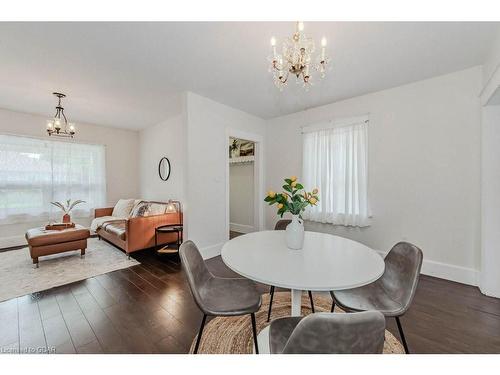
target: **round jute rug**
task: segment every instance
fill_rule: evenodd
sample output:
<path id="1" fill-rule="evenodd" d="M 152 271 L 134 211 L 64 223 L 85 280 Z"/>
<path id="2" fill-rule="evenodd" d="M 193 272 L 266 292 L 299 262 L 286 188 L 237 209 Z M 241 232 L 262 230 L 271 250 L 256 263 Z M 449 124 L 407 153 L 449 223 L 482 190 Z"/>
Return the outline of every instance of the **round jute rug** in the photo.
<path id="1" fill-rule="evenodd" d="M 229 317 L 216 317 L 211 320 L 205 326 L 199 348 L 197 353 L 204 354 L 251 354 L 253 350 L 253 343 L 250 314 L 245 316 Z M 271 320 L 281 317 L 290 316 L 291 305 L 290 292 L 278 292 L 274 295 Z M 404 354 L 404 349 L 402 345 L 387 329 L 385 332 L 384 354 Z M 256 314 L 257 333 L 266 327 L 269 323 L 266 322 L 270 296 L 267 293 L 262 296 L 262 307 Z M 314 298 L 315 312 L 329 312 L 331 308 L 331 298 L 321 295 L 313 294 Z M 302 301 L 302 314 L 307 315 L 311 313 L 309 301 L 307 294 L 303 292 Z M 193 353 L 197 335 L 193 341 L 189 353 Z M 337 306 L 334 312 L 343 313 Z"/>

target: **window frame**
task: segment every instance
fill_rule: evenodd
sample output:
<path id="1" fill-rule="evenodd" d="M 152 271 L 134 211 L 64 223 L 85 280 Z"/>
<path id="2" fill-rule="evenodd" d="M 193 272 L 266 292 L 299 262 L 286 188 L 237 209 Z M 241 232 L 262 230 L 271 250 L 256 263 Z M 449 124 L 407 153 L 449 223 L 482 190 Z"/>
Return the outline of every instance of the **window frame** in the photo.
<path id="1" fill-rule="evenodd" d="M 367 114 L 343 118 L 338 118 L 330 120 L 319 121 L 312 124 L 301 127 L 302 147 L 304 147 L 304 141 L 305 143 L 304 135 L 308 133 L 313 133 L 327 130 L 338 129 L 343 127 L 347 127 L 364 123 L 366 124 L 366 143 L 365 147 L 366 157 L 366 183 L 367 217 L 366 216 L 367 224 L 361 225 L 352 225 L 337 223 L 329 223 L 336 226 L 355 227 L 363 227 L 370 226 L 373 215 L 370 203 L 371 202 L 370 195 L 370 153 L 369 144 L 371 123 L 370 114 Z M 303 172 L 305 155 L 303 153 L 302 158 L 302 174 Z M 316 220 L 306 219 L 314 222 L 325 223 L 325 222 Z M 340 214 L 345 215 L 345 212 L 336 214 Z M 330 213 L 334 216 L 335 212 Z"/>
<path id="2" fill-rule="evenodd" d="M 59 143 L 62 147 L 72 147 L 68 144 L 73 144 L 81 146 L 97 147 L 101 149 L 98 152 L 94 151 L 88 151 L 96 153 L 103 163 L 100 169 L 95 176 L 101 176 L 102 182 L 95 191 L 99 191 L 100 195 L 99 199 L 104 203 L 107 201 L 107 184 L 106 161 L 107 150 L 105 144 L 86 142 L 71 141 L 59 139 L 48 139 L 44 137 L 39 137 L 28 135 L 0 132 L 0 137 L 11 137 L 38 142 L 39 147 L 50 147 L 52 154 Z M 42 205 L 38 213 L 33 213 L 37 210 L 36 206 L 27 207 L 26 211 L 22 212 L 4 215 L 4 212 L 0 217 L 0 225 L 11 224 L 15 224 L 45 220 L 49 220 L 55 217 L 60 217 L 58 209 L 50 207 L 50 202 L 45 202 L 46 206 Z M 79 210 L 77 207 L 72 211 L 75 217 L 81 217 L 86 218 L 91 217 L 93 210 L 97 207 L 89 206 L 88 208 Z M 53 179 L 54 172 L 52 170 L 50 188 L 52 191 L 57 190 L 57 184 Z M 26 184 L 27 185 L 19 184 L 21 191 L 24 186 L 26 190 L 35 189 L 32 185 Z M 54 161 L 53 157 L 50 162 L 53 169 Z M 78 184 L 82 186 L 84 190 L 88 185 Z M 10 210 L 10 207 L 2 207 L 2 209 Z M 72 200 L 79 198 L 77 197 L 71 197 Z"/>

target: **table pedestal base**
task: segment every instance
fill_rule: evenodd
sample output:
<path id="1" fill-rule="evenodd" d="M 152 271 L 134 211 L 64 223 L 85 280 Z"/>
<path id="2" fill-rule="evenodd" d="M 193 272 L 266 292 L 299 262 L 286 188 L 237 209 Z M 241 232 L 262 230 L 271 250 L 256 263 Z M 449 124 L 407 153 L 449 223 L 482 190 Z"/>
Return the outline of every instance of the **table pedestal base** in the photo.
<path id="1" fill-rule="evenodd" d="M 291 289 L 291 316 L 301 316 L 301 306 L 302 290 Z"/>
<path id="2" fill-rule="evenodd" d="M 259 350 L 259 354 L 270 354 L 269 335 L 270 328 L 271 327 L 267 326 L 258 334 L 257 338 Z M 253 349 L 253 353 L 255 354 L 255 346 Z"/>

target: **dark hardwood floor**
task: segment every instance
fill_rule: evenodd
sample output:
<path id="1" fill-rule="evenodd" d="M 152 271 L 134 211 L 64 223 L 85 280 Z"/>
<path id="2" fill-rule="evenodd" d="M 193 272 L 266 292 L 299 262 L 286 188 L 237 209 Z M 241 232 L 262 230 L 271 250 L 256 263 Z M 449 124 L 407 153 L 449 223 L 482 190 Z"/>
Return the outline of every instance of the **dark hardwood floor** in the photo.
<path id="1" fill-rule="evenodd" d="M 191 296 L 177 257 L 171 255 L 160 259 L 151 251 L 143 251 L 133 255 L 141 264 L 128 268 L 31 295 L 0 302 L 0 352 L 99 353 L 187 353 L 199 326 L 202 316 Z M 412 308 L 402 319 L 410 348 L 413 353 L 500 353 L 500 300 L 482 295 L 477 288 L 430 277 L 422 276 Z M 222 276 L 234 275 L 218 257 L 209 260 L 208 265 L 215 274 Z M 388 322 L 388 329 L 397 336 L 397 327 L 391 318 Z M 268 286 L 259 285 L 263 293 L 269 291 Z"/>
<path id="2" fill-rule="evenodd" d="M 242 233 L 234 231 L 230 231 L 229 234 L 229 239 L 232 239 L 239 236 L 243 235 L 245 233 Z"/>

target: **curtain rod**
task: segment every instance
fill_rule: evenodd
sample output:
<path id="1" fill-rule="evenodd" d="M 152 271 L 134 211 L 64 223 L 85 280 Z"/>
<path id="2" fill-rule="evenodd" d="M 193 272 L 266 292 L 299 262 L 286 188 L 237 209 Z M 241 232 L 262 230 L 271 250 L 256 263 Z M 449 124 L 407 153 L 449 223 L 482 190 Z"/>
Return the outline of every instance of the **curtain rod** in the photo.
<path id="1" fill-rule="evenodd" d="M 315 131 L 327 130 L 336 128 L 340 128 L 349 126 L 363 123 L 367 124 L 370 122 L 368 113 L 367 115 L 365 115 L 347 118 L 343 119 L 329 120 L 299 127 L 301 130 L 301 134 L 307 133 Z"/>

